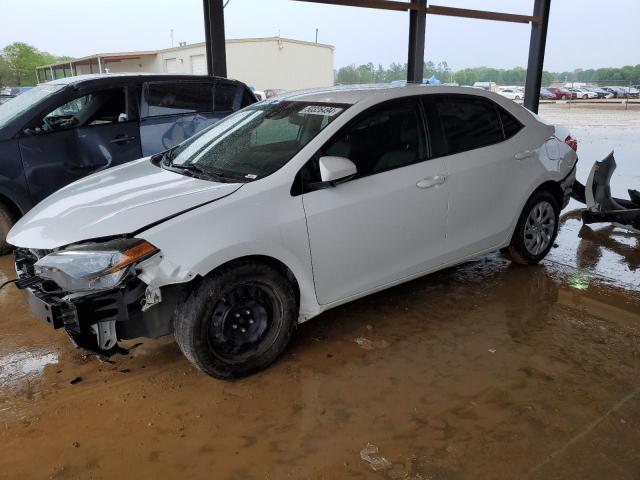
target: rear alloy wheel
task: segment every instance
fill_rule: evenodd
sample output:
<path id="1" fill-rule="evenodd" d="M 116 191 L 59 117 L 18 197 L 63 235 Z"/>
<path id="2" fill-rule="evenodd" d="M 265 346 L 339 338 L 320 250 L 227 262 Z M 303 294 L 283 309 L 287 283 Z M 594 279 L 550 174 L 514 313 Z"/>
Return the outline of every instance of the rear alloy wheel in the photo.
<path id="1" fill-rule="evenodd" d="M 10 211 L 6 208 L 4 204 L 0 203 L 0 255 L 6 255 L 10 253 L 14 248 L 6 242 L 6 238 L 8 234 L 15 222 L 14 218 Z"/>
<path id="2" fill-rule="evenodd" d="M 538 263 L 547 255 L 553 244 L 557 235 L 559 219 L 559 211 L 557 201 L 553 195 L 547 191 L 535 192 L 525 205 L 520 217 L 510 245 L 502 251 L 515 263 L 526 265 L 533 265 Z"/>
<path id="3" fill-rule="evenodd" d="M 174 324 L 176 341 L 185 355 L 197 368 L 214 377 L 224 379 L 243 377 L 267 367 L 283 352 L 292 336 L 297 320 L 296 298 L 289 280 L 276 269 L 264 264 L 247 261 L 226 267 L 204 279 L 177 312 Z"/>

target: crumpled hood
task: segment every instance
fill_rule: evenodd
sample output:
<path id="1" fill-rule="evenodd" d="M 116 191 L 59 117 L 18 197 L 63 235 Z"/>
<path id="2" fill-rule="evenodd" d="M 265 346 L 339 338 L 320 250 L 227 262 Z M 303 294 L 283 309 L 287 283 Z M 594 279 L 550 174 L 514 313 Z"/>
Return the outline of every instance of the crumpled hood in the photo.
<path id="1" fill-rule="evenodd" d="M 42 249 L 51 249 L 86 240 L 135 232 L 149 225 L 184 211 L 229 195 L 241 187 L 242 183 L 219 183 L 198 179 L 168 171 L 152 164 L 148 158 L 140 160 L 94 174 L 64 187 L 41 202 L 16 223 L 7 236 L 7 241 L 16 247 Z"/>

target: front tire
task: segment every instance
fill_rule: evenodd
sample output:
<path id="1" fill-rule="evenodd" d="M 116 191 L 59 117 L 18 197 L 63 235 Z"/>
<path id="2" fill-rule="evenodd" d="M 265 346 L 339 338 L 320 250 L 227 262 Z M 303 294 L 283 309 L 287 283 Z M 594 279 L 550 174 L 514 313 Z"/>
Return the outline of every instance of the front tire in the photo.
<path id="1" fill-rule="evenodd" d="M 211 376 L 222 379 L 230 379 L 243 377 L 268 367 L 284 350 L 290 341 L 297 322 L 297 303 L 293 287 L 287 278 L 276 269 L 268 265 L 249 261 L 243 261 L 222 269 L 207 277 L 198 285 L 178 311 L 174 323 L 174 334 L 181 351 L 198 369 Z"/>
<path id="2" fill-rule="evenodd" d="M 12 214 L 6 207 L 4 204 L 0 203 L 0 255 L 5 255 L 10 254 L 13 249 L 11 245 L 6 242 L 6 238 L 8 234 L 15 222 L 15 220 Z"/>
<path id="3" fill-rule="evenodd" d="M 503 252 L 515 263 L 523 265 L 534 265 L 540 262 L 548 253 L 552 247 L 557 236 L 559 221 L 559 207 L 556 198 L 549 192 L 544 189 L 533 194 L 526 203 L 521 214 L 510 244 Z"/>

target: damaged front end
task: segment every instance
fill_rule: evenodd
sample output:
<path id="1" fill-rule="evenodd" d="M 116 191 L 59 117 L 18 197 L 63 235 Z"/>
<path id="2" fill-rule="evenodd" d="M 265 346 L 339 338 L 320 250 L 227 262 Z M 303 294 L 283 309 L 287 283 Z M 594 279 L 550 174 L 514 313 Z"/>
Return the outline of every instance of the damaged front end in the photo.
<path id="1" fill-rule="evenodd" d="M 604 160 L 594 163 L 585 186 L 576 181 L 574 185 L 573 197 L 578 201 L 586 204 L 587 208 L 582 211 L 582 219 L 585 224 L 602 223 L 612 223 L 640 234 L 640 191 L 628 189 L 630 199 L 613 198 L 611 194 L 610 180 L 617 165 L 612 151 Z"/>
<path id="2" fill-rule="evenodd" d="M 160 253 L 147 242 L 134 239 L 118 239 L 106 242 L 81 244 L 56 251 L 52 251 L 18 248 L 15 252 L 17 277 L 17 286 L 26 291 L 31 311 L 55 329 L 63 328 L 78 346 L 103 353 L 113 350 L 119 340 L 141 337 L 157 337 L 172 333 L 172 317 L 176 306 L 182 298 L 184 288 L 183 284 L 151 289 L 140 277 L 142 265 Z M 151 291 L 154 301 L 147 305 Z"/>

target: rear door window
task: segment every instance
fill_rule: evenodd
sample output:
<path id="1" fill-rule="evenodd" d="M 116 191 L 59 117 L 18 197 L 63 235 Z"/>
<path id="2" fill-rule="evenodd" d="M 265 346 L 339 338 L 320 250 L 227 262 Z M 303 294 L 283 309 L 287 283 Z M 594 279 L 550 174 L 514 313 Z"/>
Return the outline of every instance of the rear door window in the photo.
<path id="1" fill-rule="evenodd" d="M 454 154 L 494 144 L 504 140 L 503 130 L 496 105 L 489 100 L 477 97 L 462 96 L 445 96 L 435 99 L 435 108 L 441 123 L 447 146 L 448 154 Z"/>
<path id="2" fill-rule="evenodd" d="M 213 111 L 214 101 L 213 85 L 211 83 L 199 82 L 159 82 L 146 84 L 144 97 L 145 97 L 146 116 L 151 117 L 167 115 L 185 114 L 201 112 L 209 112 Z"/>

